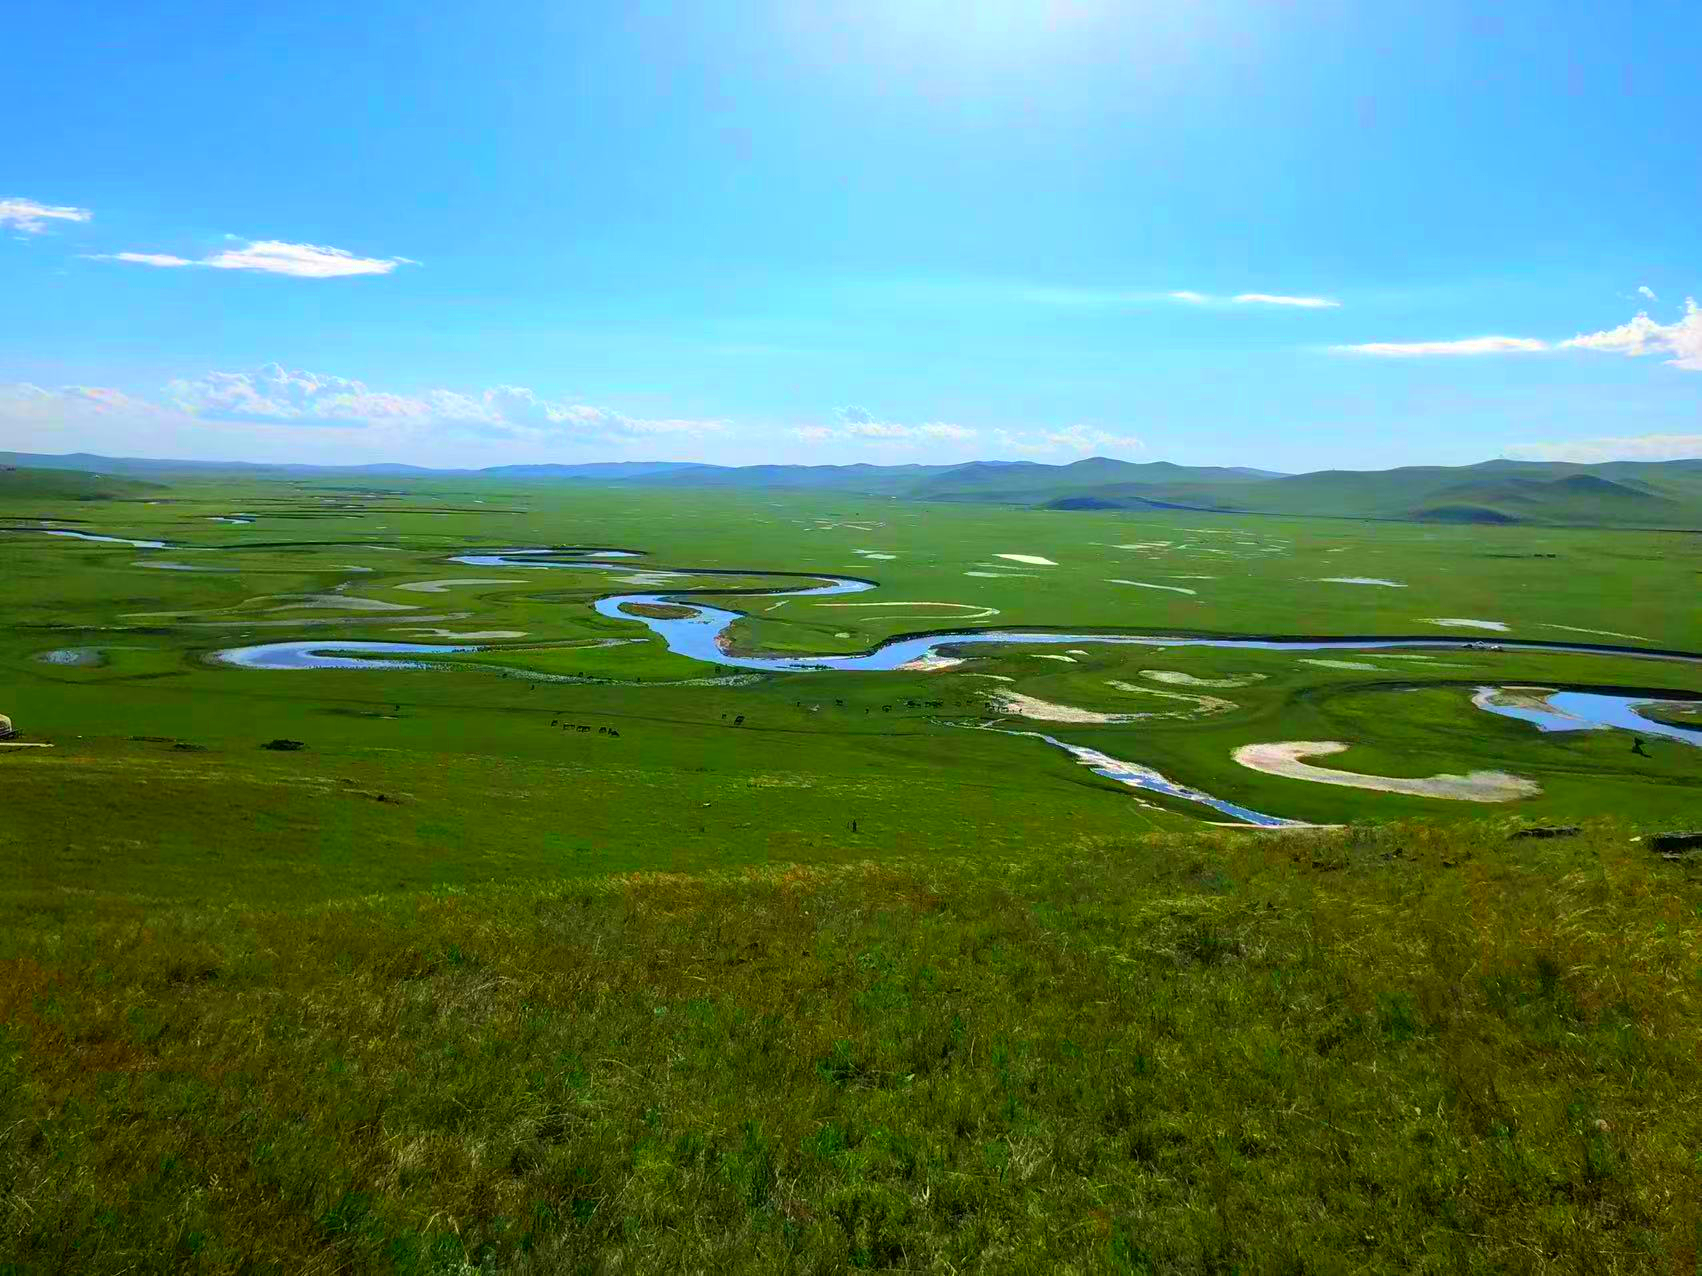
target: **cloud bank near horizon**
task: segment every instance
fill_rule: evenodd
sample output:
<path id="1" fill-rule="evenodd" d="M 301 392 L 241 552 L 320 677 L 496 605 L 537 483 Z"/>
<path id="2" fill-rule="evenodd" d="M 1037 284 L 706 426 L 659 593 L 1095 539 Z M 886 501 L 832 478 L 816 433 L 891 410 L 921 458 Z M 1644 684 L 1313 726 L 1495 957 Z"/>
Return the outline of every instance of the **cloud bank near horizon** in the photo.
<path id="1" fill-rule="evenodd" d="M 980 456 L 1064 460 L 1099 454 L 1144 457 L 1149 449 L 1141 439 L 1079 424 L 1048 430 L 983 429 L 939 422 L 914 425 L 880 420 L 865 408 L 838 408 L 834 425 L 810 425 L 759 433 L 719 420 L 634 417 L 606 407 L 550 400 L 525 387 L 501 386 L 472 394 L 440 389 L 411 395 L 373 389 L 358 380 L 291 370 L 271 363 L 248 373 L 212 373 L 168 383 L 166 403 L 151 402 L 110 387 L 72 385 L 50 388 L 28 383 L 0 384 L 0 429 L 21 432 L 10 445 L 24 451 L 88 450 L 91 431 L 107 430 L 112 440 L 99 448 L 131 456 L 148 447 L 204 449 L 210 432 L 232 435 L 248 427 L 284 452 L 283 460 L 298 459 L 303 429 L 350 449 L 366 444 L 375 460 L 417 459 L 426 445 L 459 440 L 484 447 L 500 445 L 528 451 L 503 454 L 502 459 L 553 459 L 537 449 L 582 446 L 614 449 L 632 459 L 660 459 L 658 452 L 717 438 L 788 436 L 805 444 L 854 443 L 869 449 L 873 462 L 910 462 L 927 445 L 957 444 L 961 461 L 975 458 L 965 447 L 979 446 Z M 1509 445 L 1500 454 L 1513 460 L 1589 462 L 1702 458 L 1702 433 L 1651 434 Z M 420 461 L 459 468 L 463 461 Z M 809 455 L 795 463 L 820 462 Z"/>
<path id="2" fill-rule="evenodd" d="M 399 457 L 426 445 L 498 443 L 536 450 L 585 446 L 626 452 L 720 439 L 790 438 L 814 448 L 829 444 L 868 452 L 876 463 L 939 458 L 942 450 L 968 461 L 980 446 L 1001 455 L 1077 457 L 1094 453 L 1141 454 L 1146 445 L 1136 436 L 1079 424 L 1030 430 L 983 429 L 947 422 L 908 423 L 884 419 L 864 407 L 835 409 L 830 423 L 745 430 L 724 419 L 636 416 L 605 406 L 549 398 L 530 388 L 505 384 L 471 392 L 442 388 L 406 393 L 374 387 L 364 381 L 268 364 L 247 372 L 216 371 L 169 381 L 156 402 L 115 389 L 83 386 L 44 387 L 28 383 L 0 385 L 0 426 L 21 427 L 32 452 L 51 435 L 96 426 L 122 436 L 126 427 L 164 438 L 206 440 L 211 432 L 258 431 L 275 446 L 290 447 L 287 434 L 310 429 L 315 439 L 363 449 L 386 448 Z"/>

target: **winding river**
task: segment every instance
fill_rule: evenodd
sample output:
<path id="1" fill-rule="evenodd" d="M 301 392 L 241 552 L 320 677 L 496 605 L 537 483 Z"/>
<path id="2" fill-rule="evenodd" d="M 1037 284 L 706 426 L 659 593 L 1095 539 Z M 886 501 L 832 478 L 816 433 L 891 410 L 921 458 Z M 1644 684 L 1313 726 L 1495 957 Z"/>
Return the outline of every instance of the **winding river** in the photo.
<path id="1" fill-rule="evenodd" d="M 1612 655 L 1702 663 L 1702 657 L 1682 653 L 1593 645 L 1510 640 L 1487 643 L 1482 640 L 1428 637 L 1305 639 L 1207 637 L 984 629 L 895 637 L 864 653 L 795 656 L 740 654 L 730 649 L 726 634 L 745 614 L 698 601 L 705 593 L 735 594 L 742 597 L 822 597 L 861 593 L 877 587 L 874 581 L 832 575 L 715 568 L 639 568 L 652 578 L 700 576 L 765 576 L 826 583 L 769 590 L 734 589 L 617 594 L 597 599 L 594 610 L 608 618 L 643 625 L 662 639 L 669 651 L 711 664 L 765 672 L 888 672 L 939 653 L 942 648 L 981 645 L 1118 645 L 1152 647 L 1193 647 L 1282 651 L 1461 650 L 1499 650 Z M 215 652 L 215 659 L 249 668 L 348 668 L 349 661 L 315 662 L 314 651 L 443 654 L 469 648 L 430 644 L 387 644 L 353 642 L 275 643 Z M 527 549 L 454 556 L 448 560 L 462 565 L 513 570 L 610 570 L 607 559 L 641 557 L 636 551 L 608 549 L 573 550 Z M 691 615 L 671 618 L 630 614 L 622 609 L 627 604 L 691 608 Z M 573 553 L 573 558 L 541 558 L 560 553 Z"/>
<path id="2" fill-rule="evenodd" d="M 1299 639 L 1204 637 L 990 629 L 926 634 L 892 638 L 863 653 L 798 656 L 743 654 L 733 651 L 726 635 L 743 613 L 696 600 L 706 593 L 795 598 L 847 595 L 872 590 L 876 582 L 832 575 L 718 568 L 639 569 L 651 584 L 664 584 L 676 577 L 777 577 L 800 583 L 773 590 L 730 589 L 618 594 L 596 599 L 595 610 L 605 617 L 646 626 L 674 653 L 714 665 L 761 672 L 887 672 L 940 656 L 941 649 L 988 645 L 1097 645 L 1268 650 L 1272 651 L 1503 650 L 1615 655 L 1651 659 L 1702 662 L 1692 654 L 1589 645 L 1507 640 L 1490 645 L 1480 640 L 1421 637 Z M 212 660 L 242 668 L 268 670 L 337 670 L 430 667 L 430 661 L 385 658 L 447 655 L 485 649 L 479 644 L 444 644 L 327 639 L 277 642 L 230 648 L 213 653 Z M 1495 704 L 1491 688 L 1483 688 L 1473 701 L 1480 709 L 1532 722 L 1543 731 L 1612 727 L 1702 744 L 1702 733 L 1641 717 L 1634 709 L 1651 698 L 1580 692 L 1553 692 L 1542 704 Z M 1039 732 L 986 728 L 1042 740 L 1114 782 L 1207 806 L 1242 823 L 1271 827 L 1296 823 L 1244 808 L 1167 779 L 1157 772 Z M 520 548 L 452 556 L 448 561 L 468 566 L 514 570 L 620 570 L 612 560 L 640 558 L 641 552 L 610 548 Z M 118 538 L 62 529 L 35 529 L 54 535 L 154 549 L 167 547 L 164 542 Z M 672 617 L 633 614 L 623 609 L 629 604 L 688 608 L 688 614 Z"/>
<path id="3" fill-rule="evenodd" d="M 676 576 L 777 576 L 820 583 L 764 591 L 730 590 L 617 594 L 598 599 L 593 606 L 603 617 L 645 625 L 675 654 L 726 667 L 772 673 L 894 671 L 938 655 L 942 649 L 984 645 L 1122 645 L 1160 648 L 1177 646 L 1282 651 L 1362 651 L 1392 649 L 1483 650 L 1491 646 L 1480 640 L 1433 638 L 1296 639 L 1218 638 L 1017 630 L 971 630 L 893 638 L 864 653 L 801 656 L 741 654 L 732 650 L 726 635 L 743 613 L 698 601 L 705 592 L 735 593 L 742 597 L 821 597 L 861 593 L 876 587 L 870 580 L 825 575 L 702 568 L 641 569 L 657 584 Z M 427 656 L 479 650 L 475 645 L 333 641 L 271 642 L 217 652 L 214 659 L 245 668 L 279 670 L 422 667 L 422 661 L 370 659 L 387 655 Z M 1553 694 L 1553 711 L 1497 705 L 1481 694 L 1473 701 L 1482 709 L 1532 721 L 1543 730 L 1596 727 L 1628 728 L 1702 744 L 1702 735 L 1642 718 L 1633 710 L 1649 698 L 1561 692 Z M 1293 826 L 1295 822 L 1245 808 L 1173 781 L 1155 771 L 1040 732 L 988 728 L 1040 740 L 1067 753 L 1103 777 L 1128 786 L 1204 805 L 1242 823 L 1265 827 Z M 449 561 L 481 568 L 611 570 L 609 559 L 641 557 L 635 551 L 526 549 L 454 556 Z M 1625 655 L 1649 659 L 1698 660 L 1688 654 L 1541 642 L 1503 641 L 1492 649 Z M 631 614 L 626 604 L 689 608 L 689 614 L 673 617 Z"/>

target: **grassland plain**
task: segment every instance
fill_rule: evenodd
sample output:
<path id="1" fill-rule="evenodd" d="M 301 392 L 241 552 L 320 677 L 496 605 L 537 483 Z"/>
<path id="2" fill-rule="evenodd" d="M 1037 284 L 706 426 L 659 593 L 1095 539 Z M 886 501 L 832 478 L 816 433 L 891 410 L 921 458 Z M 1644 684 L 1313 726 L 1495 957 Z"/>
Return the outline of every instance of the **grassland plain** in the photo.
<path id="1" fill-rule="evenodd" d="M 908 1266 L 1002 1269 L 1692 1269 L 1697 1245 L 1699 875 L 1630 839 L 1698 815 L 1702 748 L 1608 730 L 1550 735 L 1471 706 L 1477 685 L 1624 687 L 1681 698 L 1702 693 L 1697 664 L 1539 651 L 1303 653 L 1185 647 L 986 648 L 947 671 L 741 675 L 672 654 L 637 621 L 600 617 L 588 603 L 608 593 L 727 589 L 741 649 L 858 652 L 896 634 L 980 626 L 1220 635 L 1422 635 L 1702 650 L 1698 538 L 1683 534 L 1006 510 L 808 494 L 641 493 L 475 481 L 364 485 L 218 481 L 102 501 L 8 500 L 0 511 L 0 707 L 40 749 L 2 750 L 0 1138 L 12 1260 L 23 1270 L 360 1270 Z M 1501 769 L 1540 783 L 1541 796 L 1495 807 L 1312 784 L 1239 767 L 1239 745 L 1302 738 L 1349 742 L 1329 765 L 1390 777 Z M 1042 729 L 1258 810 L 1357 829 L 1300 835 L 1201 830 L 1202 807 L 1116 786 L 1040 742 L 963 727 Z M 459 641 L 482 650 L 431 658 L 447 668 L 266 672 L 207 663 L 218 648 L 295 638 Z M 572 572 L 454 564 L 453 554 L 540 545 L 619 546 L 644 555 Z M 1044 704 L 1149 718 L 1113 725 L 1031 722 L 991 702 L 1002 687 Z M 861 576 L 878 587 L 852 597 L 775 597 L 775 571 Z M 1582 839 L 1507 841 L 1535 819 L 1587 823 Z M 60 529 L 168 543 L 159 550 L 40 534 L 46 518 Z"/>

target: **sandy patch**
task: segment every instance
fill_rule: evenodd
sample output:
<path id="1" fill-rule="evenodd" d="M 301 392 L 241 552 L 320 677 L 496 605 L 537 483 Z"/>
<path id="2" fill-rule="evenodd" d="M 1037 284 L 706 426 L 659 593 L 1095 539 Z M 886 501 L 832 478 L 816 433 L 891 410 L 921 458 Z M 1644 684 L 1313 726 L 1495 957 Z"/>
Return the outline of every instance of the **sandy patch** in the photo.
<path id="1" fill-rule="evenodd" d="M 403 583 L 393 587 L 400 591 L 427 593 L 442 593 L 452 588 L 480 586 L 507 583 L 528 583 L 517 578 L 461 578 Z"/>
<path id="2" fill-rule="evenodd" d="M 1143 669 L 1139 671 L 1141 676 L 1151 680 L 1171 685 L 1211 688 L 1234 688 L 1247 686 L 1264 679 L 1267 675 L 1259 674 L 1252 674 L 1242 677 L 1218 679 L 1202 679 L 1181 671 Z"/>
<path id="3" fill-rule="evenodd" d="M 1313 666 L 1337 670 L 1358 671 L 1383 671 L 1377 666 L 1368 663 L 1342 660 L 1319 658 L 1302 658 L 1297 662 Z"/>
<path id="4" fill-rule="evenodd" d="M 1167 591 L 1187 595 L 1197 595 L 1197 591 L 1190 588 L 1121 579 L 1109 579 L 1104 583 L 1112 583 L 1150 589 Z"/>
<path id="5" fill-rule="evenodd" d="M 1336 583 L 1365 586 L 1376 586 L 1396 588 L 1407 588 L 1405 584 L 1385 579 L 1364 577 L 1338 577 L 1336 578 L 1315 578 L 1318 583 Z"/>
<path id="6" fill-rule="evenodd" d="M 1563 631 L 1601 636 L 1609 636 L 1622 638 L 1635 641 L 1650 642 L 1655 640 L 1646 637 L 1613 631 L 1608 631 L 1555 624 L 1546 624 L 1544 627 Z"/>
<path id="7" fill-rule="evenodd" d="M 1533 782 L 1501 771 L 1475 771 L 1462 775 L 1441 774 L 1426 778 L 1382 777 L 1315 766 L 1301 760 L 1307 757 L 1344 752 L 1349 746 L 1339 741 L 1292 741 L 1241 746 L 1231 754 L 1235 761 L 1244 767 L 1280 777 L 1415 796 L 1479 802 L 1511 801 L 1541 793 L 1540 786 Z"/>
<path id="8" fill-rule="evenodd" d="M 964 664 L 964 658 L 943 656 L 933 651 L 897 667 L 902 671 L 917 672 L 937 672 Z"/>
<path id="9" fill-rule="evenodd" d="M 1147 687 L 1110 679 L 1108 685 L 1120 691 L 1189 703 L 1195 706 L 1194 713 L 1201 715 L 1215 714 L 1231 711 L 1239 707 L 1235 702 L 1216 697 L 1178 692 L 1162 691 Z"/>
<path id="10" fill-rule="evenodd" d="M 1034 555 L 1011 553 L 995 553 L 994 557 L 1031 565 L 1057 566 L 1056 562 L 1045 557 Z"/>
<path id="11" fill-rule="evenodd" d="M 1031 653 L 1032 658 L 1043 659 L 1059 662 L 1068 663 L 1078 663 L 1074 657 L 1066 655 L 1047 653 Z"/>
<path id="12" fill-rule="evenodd" d="M 1564 719 L 1583 722 L 1578 716 L 1554 706 L 1549 699 L 1559 689 L 1547 687 L 1511 685 L 1507 686 L 1479 688 L 1471 700 L 1476 707 L 1486 709 L 1493 707 L 1529 710 Z"/>
<path id="13" fill-rule="evenodd" d="M 54 747 L 52 744 L 43 742 L 0 741 L 0 748 L 50 748 Z"/>
<path id="14" fill-rule="evenodd" d="M 1501 632 L 1508 632 L 1508 626 L 1504 622 L 1464 618 L 1421 618 L 1421 623 L 1428 623 L 1444 627 L 1461 628 L 1470 628 Z"/>
<path id="15" fill-rule="evenodd" d="M 988 693 L 990 700 L 1003 712 L 1039 721 L 1092 725 L 1118 724 L 1136 721 L 1146 715 L 1132 714 L 1104 713 L 1046 701 L 1012 691 L 996 690 Z"/>
<path id="16" fill-rule="evenodd" d="M 991 680 L 1008 683 L 1015 682 L 1014 678 L 1007 676 L 982 673 L 969 673 L 961 676 Z"/>
<path id="17" fill-rule="evenodd" d="M 194 572 L 231 573 L 239 569 L 229 567 L 201 566 L 174 562 L 158 561 L 138 561 L 131 565 L 137 567 L 160 570 Z"/>

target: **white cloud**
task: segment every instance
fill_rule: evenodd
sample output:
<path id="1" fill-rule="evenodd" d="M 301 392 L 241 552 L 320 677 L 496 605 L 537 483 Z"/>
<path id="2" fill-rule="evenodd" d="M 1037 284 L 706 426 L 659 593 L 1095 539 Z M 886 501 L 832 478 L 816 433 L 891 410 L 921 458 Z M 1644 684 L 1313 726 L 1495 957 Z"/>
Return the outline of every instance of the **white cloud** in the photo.
<path id="1" fill-rule="evenodd" d="M 842 424 L 839 429 L 822 426 L 804 427 L 791 431 L 796 437 L 818 443 L 836 439 L 863 441 L 877 443 L 964 442 L 979 436 L 976 430 L 950 423 L 938 422 L 913 425 L 878 420 L 869 409 L 854 406 L 836 408 L 834 414 Z"/>
<path id="2" fill-rule="evenodd" d="M 389 274 L 400 264 L 420 264 L 408 258 L 364 258 L 339 248 L 279 241 L 254 241 L 194 260 L 168 254 L 129 252 L 95 255 L 95 259 L 109 260 L 167 268 L 195 266 L 231 270 L 243 270 L 305 278 L 322 278 Z"/>
<path id="3" fill-rule="evenodd" d="M 1145 306 L 1173 302 L 1196 306 L 1220 308 L 1234 304 L 1316 309 L 1338 308 L 1343 304 L 1334 299 L 1320 296 L 1271 294 L 1251 292 L 1230 296 L 1215 295 L 1192 289 L 1153 291 L 1114 288 L 1025 286 L 1015 290 L 1015 295 L 1024 301 L 1053 306 L 1109 309 Z"/>
<path id="4" fill-rule="evenodd" d="M 904 451 L 925 444 L 969 444 L 984 438 L 981 430 L 945 421 L 914 424 L 878 420 L 865 408 L 847 407 L 834 410 L 841 423 L 839 427 L 817 426 L 795 427 L 790 435 L 813 445 L 832 442 L 862 444 L 883 449 Z M 1078 424 L 1063 429 L 1015 431 L 999 427 L 987 438 L 993 451 L 1003 454 L 1042 456 L 1069 453 L 1085 456 L 1097 452 L 1143 452 L 1145 444 L 1133 436 L 1116 434 Z"/>
<path id="5" fill-rule="evenodd" d="M 1234 297 L 1233 301 L 1238 304 L 1251 304 L 1316 309 L 1339 308 L 1341 303 L 1329 298 L 1310 296 L 1296 296 L 1255 293 L 1244 293 Z"/>
<path id="6" fill-rule="evenodd" d="M 844 431 L 845 435 L 856 438 L 875 440 L 907 439 L 914 436 L 913 428 L 904 424 L 867 421 L 849 424 Z"/>
<path id="7" fill-rule="evenodd" d="M 0 384 L 0 403 L 13 410 L 20 408 L 51 410 L 73 404 L 86 406 L 98 411 L 113 411 L 129 409 L 147 409 L 152 407 L 113 388 L 72 385 L 51 389 L 28 383 Z"/>
<path id="8" fill-rule="evenodd" d="M 1077 424 L 1057 430 L 1023 431 L 997 430 L 993 438 L 1000 453 L 1040 457 L 1070 454 L 1080 457 L 1098 454 L 1145 452 L 1145 443 L 1137 437 L 1117 434 Z"/>
<path id="9" fill-rule="evenodd" d="M 1372 343 L 1332 346 L 1331 350 L 1335 353 L 1397 358 L 1440 356 L 1472 356 L 1540 352 L 1549 348 L 1546 342 L 1535 339 L 1500 336 L 1487 336 L 1460 340 L 1401 343 Z"/>
<path id="10" fill-rule="evenodd" d="M 91 254 L 86 256 L 94 260 L 114 260 L 158 267 L 178 267 L 196 264 L 190 260 L 167 254 L 154 254 L 127 252 L 114 254 Z"/>
<path id="11" fill-rule="evenodd" d="M 212 372 L 198 378 L 173 380 L 165 391 L 176 408 L 207 420 L 368 426 L 455 427 L 485 436 L 539 440 L 630 441 L 664 435 L 691 435 L 723 431 L 726 423 L 712 420 L 636 418 L 604 407 L 547 400 L 529 388 L 501 385 L 471 395 L 441 388 L 414 395 L 374 390 L 358 380 L 287 369 L 273 362 L 251 372 Z"/>
<path id="12" fill-rule="evenodd" d="M 1077 424 L 1062 430 L 1041 433 L 1041 439 L 1050 449 L 1088 454 L 1103 452 L 1144 452 L 1145 443 L 1136 436 L 1115 434 Z"/>
<path id="13" fill-rule="evenodd" d="M 1650 301 L 1658 301 L 1659 299 L 1655 292 L 1647 285 L 1640 285 L 1637 290 L 1638 293 Z"/>
<path id="14" fill-rule="evenodd" d="M 1702 434 L 1680 435 L 1651 435 L 1515 445 L 1506 449 L 1505 455 L 1513 459 L 1594 463 L 1616 460 L 1652 461 L 1702 458 Z"/>
<path id="15" fill-rule="evenodd" d="M 916 428 L 916 434 L 923 439 L 962 442 L 971 440 L 978 436 L 978 431 L 972 428 L 946 423 L 929 423 Z"/>
<path id="16" fill-rule="evenodd" d="M 44 205 L 32 200 L 17 198 L 0 199 L 0 227 L 9 227 L 25 234 L 41 234 L 47 229 L 47 222 L 53 220 L 83 223 L 90 221 L 93 215 L 90 210 L 76 207 Z"/>
<path id="17" fill-rule="evenodd" d="M 842 431 L 843 437 L 880 441 L 913 440 L 962 442 L 975 438 L 978 433 L 975 429 L 948 423 L 930 423 L 915 425 L 887 422 L 868 421 L 849 425 Z"/>
<path id="18" fill-rule="evenodd" d="M 41 446 L 61 430 L 114 431 L 131 445 L 135 445 L 137 428 L 159 426 L 172 414 L 114 388 L 76 385 L 48 388 L 28 383 L 0 384 L 0 435 L 12 440 L 4 446 L 26 450 L 47 450 Z"/>
<path id="19" fill-rule="evenodd" d="M 1580 335 L 1562 343 L 1567 348 L 1584 349 L 1636 357 L 1650 355 L 1669 355 L 1668 363 L 1685 370 L 1702 371 L 1702 310 L 1693 299 L 1687 299 L 1685 315 L 1674 323 L 1665 325 L 1657 323 L 1645 313 L 1640 313 L 1629 322 L 1616 328 L 1595 333 Z"/>

